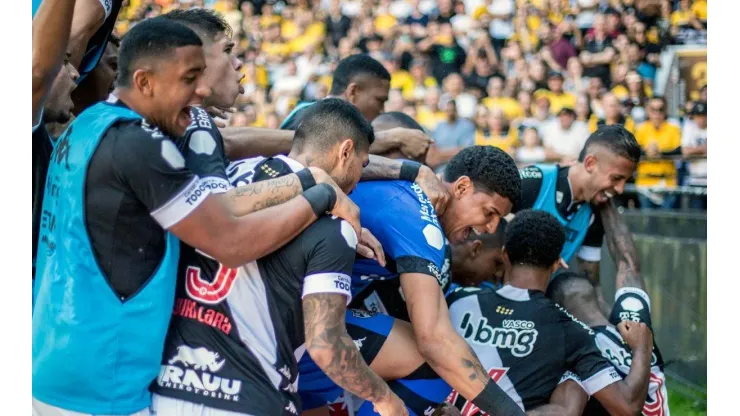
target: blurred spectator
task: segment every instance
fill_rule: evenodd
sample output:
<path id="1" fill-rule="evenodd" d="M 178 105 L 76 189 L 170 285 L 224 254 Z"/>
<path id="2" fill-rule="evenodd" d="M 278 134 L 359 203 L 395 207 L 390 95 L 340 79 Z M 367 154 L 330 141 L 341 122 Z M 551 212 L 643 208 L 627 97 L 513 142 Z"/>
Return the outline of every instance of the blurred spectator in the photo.
<path id="1" fill-rule="evenodd" d="M 542 129 L 543 143 L 546 149 L 552 153 L 553 157 L 557 158 L 563 163 L 571 162 L 577 160 L 578 156 L 582 149 L 589 134 L 587 127 L 584 123 L 576 121 L 576 115 L 574 110 L 569 107 L 563 107 L 559 112 L 557 118 L 544 124 Z"/>
<path id="2" fill-rule="evenodd" d="M 442 172 L 447 162 L 461 150 L 474 144 L 475 127 L 471 121 L 458 117 L 456 102 L 450 99 L 445 106 L 446 120 L 439 122 L 436 127 L 432 135 L 435 141 L 428 151 L 427 158 L 427 164 L 438 172 Z"/>
<path id="3" fill-rule="evenodd" d="M 244 112 L 235 112 L 230 118 L 230 126 L 235 127 L 246 127 L 251 125 L 247 116 Z"/>
<path id="4" fill-rule="evenodd" d="M 615 56 L 615 51 L 611 44 L 611 40 L 606 32 L 605 23 L 605 19 L 603 15 L 597 14 L 594 19 L 593 28 L 591 32 L 587 34 L 584 45 L 584 49 L 579 56 L 584 68 L 584 75 L 588 77 L 599 77 L 604 85 L 610 85 L 610 65 Z"/>
<path id="5" fill-rule="evenodd" d="M 423 103 L 417 106 L 417 121 L 426 129 L 432 131 L 436 129 L 437 124 L 447 118 L 446 114 L 440 110 L 440 92 L 438 88 L 434 87 L 427 90 Z"/>
<path id="6" fill-rule="evenodd" d="M 504 82 L 502 77 L 498 76 L 493 76 L 488 82 L 487 90 L 488 96 L 481 101 L 489 110 L 493 110 L 497 108 L 502 110 L 507 119 L 512 120 L 523 117 L 524 113 L 518 101 L 503 95 L 504 87 Z"/>
<path id="7" fill-rule="evenodd" d="M 680 0 L 678 9 L 674 11 L 670 16 L 671 28 L 670 32 L 677 44 L 700 43 L 706 43 L 706 2 L 703 6 L 699 5 L 695 10 L 692 6 L 692 0 Z M 704 18 L 702 21 L 696 11 L 698 11 L 703 14 Z"/>
<path id="8" fill-rule="evenodd" d="M 470 47 L 465 65 L 462 72 L 465 76 L 465 84 L 467 87 L 477 89 L 479 98 L 485 97 L 489 81 L 495 76 L 504 78 L 503 74 L 497 71 L 497 58 L 489 39 L 487 35 L 483 32 L 474 32 L 475 40 Z"/>
<path id="9" fill-rule="evenodd" d="M 576 102 L 574 110 L 576 114 L 576 121 L 586 123 L 588 123 L 593 114 L 590 108 L 590 104 L 588 98 L 585 94 L 581 94 L 576 98 Z"/>
<path id="10" fill-rule="evenodd" d="M 424 99 L 428 90 L 431 88 L 436 88 L 438 84 L 435 78 L 427 75 L 426 70 L 426 62 L 420 59 L 416 59 L 411 62 L 410 69 L 410 77 L 407 83 L 402 88 L 403 95 L 406 100 L 420 101 Z"/>
<path id="11" fill-rule="evenodd" d="M 486 124 L 479 124 L 478 128 L 475 133 L 475 145 L 481 145 L 498 147 L 508 153 L 513 157 L 518 143 L 516 130 L 510 128 L 501 109 L 487 110 L 486 120 Z"/>
<path id="12" fill-rule="evenodd" d="M 466 53 L 453 36 L 451 25 L 447 23 L 440 25 L 438 36 L 428 38 L 420 42 L 417 46 L 420 50 L 429 54 L 431 61 L 432 74 L 440 84 L 449 75 L 455 73 L 459 73 L 466 60 Z"/>
<path id="13" fill-rule="evenodd" d="M 550 101 L 550 110 L 552 114 L 557 114 L 563 107 L 575 108 L 576 102 L 576 98 L 573 94 L 563 91 L 563 85 L 564 79 L 563 75 L 559 72 L 552 71 L 548 76 L 547 83 L 547 89 L 536 91 L 535 96 L 542 94 L 546 95 Z"/>
<path id="14" fill-rule="evenodd" d="M 700 158 L 689 161 L 689 175 L 686 182 L 687 186 L 706 188 L 707 184 L 707 106 L 705 101 L 698 101 L 693 106 L 691 113 L 691 119 L 686 124 L 683 130 L 681 145 L 682 155 L 686 157 L 695 157 Z M 690 199 L 690 207 L 696 209 L 707 209 L 706 197 L 694 197 Z"/>
<path id="15" fill-rule="evenodd" d="M 347 36 L 352 23 L 351 19 L 342 13 L 340 2 L 340 0 L 331 0 L 331 4 L 329 8 L 329 12 L 325 21 L 327 36 L 325 41 L 325 45 L 329 51 L 332 51 L 339 46 L 339 41 Z"/>
<path id="16" fill-rule="evenodd" d="M 529 165 L 529 164 L 545 162 L 547 158 L 545 149 L 542 145 L 537 130 L 533 127 L 529 127 L 524 129 L 522 136 L 522 146 L 516 149 L 515 160 L 522 165 Z"/>
<path id="17" fill-rule="evenodd" d="M 578 52 L 575 46 L 569 39 L 564 37 L 564 34 L 572 29 L 572 24 L 566 22 L 562 22 L 554 28 L 552 38 L 542 50 L 542 54 L 543 58 L 554 71 L 563 71 L 567 69 L 570 60 L 578 56 Z M 580 39 L 580 31 L 575 31 L 577 32 Z"/>
<path id="18" fill-rule="evenodd" d="M 592 115 L 589 121 L 589 131 L 592 133 L 596 131 L 600 125 L 612 125 L 619 124 L 624 126 L 629 131 L 634 134 L 635 132 L 635 124 L 632 118 L 623 114 L 621 105 L 615 94 L 611 93 L 607 93 L 602 98 L 602 103 L 604 111 L 604 117 L 599 119 L 596 115 Z"/>
<path id="19" fill-rule="evenodd" d="M 443 84 L 443 92 L 439 103 L 441 107 L 444 107 L 449 100 L 454 100 L 458 106 L 457 110 L 460 117 L 469 119 L 474 116 L 477 103 L 477 99 L 471 94 L 465 91 L 463 79 L 458 73 L 452 73 L 445 78 Z"/>
<path id="20" fill-rule="evenodd" d="M 674 189 L 677 185 L 677 170 L 673 160 L 659 159 L 681 154 L 681 133 L 680 128 L 666 121 L 666 107 L 665 100 L 659 96 L 648 101 L 647 110 L 649 120 L 638 127 L 635 137 L 645 153 L 645 159 L 638 164 L 636 182 L 637 187 L 647 187 L 660 186 Z M 640 203 L 642 208 L 657 208 L 661 207 L 667 209 L 673 208 L 676 201 L 675 195 L 640 195 Z"/>

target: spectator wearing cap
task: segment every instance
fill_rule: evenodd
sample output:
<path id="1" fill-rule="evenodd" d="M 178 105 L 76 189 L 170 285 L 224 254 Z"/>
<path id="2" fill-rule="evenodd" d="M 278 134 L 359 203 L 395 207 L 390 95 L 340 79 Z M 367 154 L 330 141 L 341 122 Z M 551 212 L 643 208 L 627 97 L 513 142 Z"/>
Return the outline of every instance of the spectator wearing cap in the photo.
<path id="1" fill-rule="evenodd" d="M 443 171 L 448 161 L 456 155 L 461 150 L 474 144 L 475 127 L 471 121 L 458 117 L 456 102 L 450 99 L 445 106 L 446 120 L 439 122 L 436 127 L 432 135 L 435 141 L 430 148 L 427 154 L 426 163 L 436 171 L 439 172 Z"/>
<path id="2" fill-rule="evenodd" d="M 508 120 L 513 120 L 522 117 L 524 114 L 522 109 L 518 102 L 512 98 L 503 95 L 504 89 L 504 81 L 502 77 L 498 76 L 493 76 L 488 82 L 487 90 L 488 96 L 482 100 L 482 104 L 486 106 L 490 110 L 501 109 Z"/>
<path id="3" fill-rule="evenodd" d="M 510 129 L 503 113 L 499 108 L 488 112 L 486 125 L 482 128 L 477 129 L 475 133 L 475 145 L 488 146 L 494 146 L 506 152 L 513 157 L 515 153 L 518 142 L 515 129 Z"/>
<path id="4" fill-rule="evenodd" d="M 634 134 L 635 132 L 635 124 L 631 117 L 625 116 L 622 112 L 622 106 L 614 93 L 606 93 L 602 98 L 602 104 L 604 111 L 604 117 L 600 118 L 595 115 L 592 115 L 589 121 L 589 132 L 592 133 L 596 131 L 601 125 L 614 125 L 619 124 L 625 127 L 629 131 Z"/>
<path id="5" fill-rule="evenodd" d="M 540 90 L 535 93 L 535 95 L 543 94 L 549 97 L 550 103 L 550 110 L 552 114 L 558 114 L 563 107 L 575 108 L 576 102 L 576 98 L 574 95 L 563 90 L 564 77 L 560 72 L 552 71 L 548 74 L 547 86 L 548 86 L 547 90 Z"/>
<path id="6" fill-rule="evenodd" d="M 647 108 L 648 120 L 638 127 L 635 135 L 638 143 L 647 157 L 638 164 L 637 170 L 636 185 L 640 187 L 660 187 L 673 188 L 677 186 L 677 170 L 673 160 L 659 159 L 681 154 L 681 131 L 679 127 L 670 123 L 666 119 L 666 103 L 662 97 L 654 97 L 648 103 Z M 674 195 L 663 195 L 662 201 L 657 197 L 650 197 L 646 195 L 640 195 L 640 203 L 643 208 L 659 208 L 670 209 L 674 207 L 676 199 Z"/>
<path id="7" fill-rule="evenodd" d="M 553 158 L 557 158 L 563 163 L 565 163 L 577 160 L 580 153 L 589 135 L 588 129 L 585 123 L 576 122 L 576 115 L 574 109 L 570 107 L 563 107 L 558 113 L 557 119 L 551 121 L 545 124 L 542 129 L 543 143 L 545 147 Z"/>
<path id="8" fill-rule="evenodd" d="M 703 101 L 698 101 L 694 105 L 690 113 L 691 119 L 686 123 L 682 133 L 681 148 L 683 157 L 698 158 L 689 161 L 689 175 L 686 181 L 686 185 L 694 187 L 701 187 L 706 188 L 707 184 L 707 104 Z M 706 209 L 706 197 L 694 197 L 690 199 L 690 207 L 697 209 Z"/>

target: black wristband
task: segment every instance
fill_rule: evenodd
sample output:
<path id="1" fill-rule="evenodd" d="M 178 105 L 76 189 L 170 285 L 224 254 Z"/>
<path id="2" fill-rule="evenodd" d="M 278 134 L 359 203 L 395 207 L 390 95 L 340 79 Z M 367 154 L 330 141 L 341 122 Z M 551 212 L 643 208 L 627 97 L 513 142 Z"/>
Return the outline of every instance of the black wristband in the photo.
<path id="1" fill-rule="evenodd" d="M 525 414 L 517 404 L 491 379 L 484 389 L 472 402 L 482 411 L 490 415 L 524 416 Z"/>
<path id="2" fill-rule="evenodd" d="M 417 162 L 407 160 L 403 160 L 400 170 L 399 179 L 405 181 L 414 182 L 418 175 L 420 169 L 422 165 Z"/>
<path id="3" fill-rule="evenodd" d="M 297 172 L 296 173 L 300 181 L 302 187 L 302 191 L 306 192 L 305 191 L 315 186 L 316 184 L 315 180 L 311 172 L 308 168 L 304 168 L 304 169 Z"/>
<path id="4" fill-rule="evenodd" d="M 316 186 L 313 186 L 302 194 L 304 198 L 308 201 L 317 217 L 318 217 L 333 209 L 336 202 L 337 197 L 335 189 L 331 186 L 325 183 L 321 183 Z"/>

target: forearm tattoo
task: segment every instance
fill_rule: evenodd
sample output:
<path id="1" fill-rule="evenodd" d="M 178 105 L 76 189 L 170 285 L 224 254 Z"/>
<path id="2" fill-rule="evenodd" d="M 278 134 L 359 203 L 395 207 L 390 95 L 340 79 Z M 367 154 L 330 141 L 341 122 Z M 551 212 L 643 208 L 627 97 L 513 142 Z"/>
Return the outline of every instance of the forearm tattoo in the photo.
<path id="1" fill-rule="evenodd" d="M 343 295 L 333 294 L 315 294 L 304 297 L 303 302 L 306 347 L 308 352 L 328 351 L 331 356 L 331 360 L 321 368 L 333 381 L 343 388 L 360 397 L 372 402 L 389 397 L 391 392 L 387 384 L 377 375 L 372 371 L 364 360 L 351 337 L 347 334 L 344 319 L 346 301 Z"/>
<path id="2" fill-rule="evenodd" d="M 362 171 L 361 180 L 387 180 L 398 179 L 400 176 L 400 172 L 402 161 L 390 159 L 374 155 L 369 155 L 369 163 Z"/>
<path id="3" fill-rule="evenodd" d="M 266 181 L 256 182 L 251 184 L 238 187 L 229 192 L 230 198 L 235 206 L 238 215 L 244 215 L 274 206 L 281 204 L 288 201 L 301 193 L 302 189 L 299 178 L 294 174 L 284 176 Z"/>
<path id="4" fill-rule="evenodd" d="M 479 380 L 485 385 L 491 380 L 487 372 L 480 362 L 477 356 L 472 348 L 468 344 L 468 356 L 464 356 L 462 359 L 462 364 L 464 368 L 469 369 L 470 373 L 468 377 L 470 381 Z"/>
<path id="5" fill-rule="evenodd" d="M 607 247 L 617 267 L 617 287 L 637 287 L 645 290 L 645 285 L 640 272 L 640 268 L 639 259 L 632 235 L 622 217 L 613 204 L 608 203 L 601 208 L 600 212 L 606 238 Z"/>

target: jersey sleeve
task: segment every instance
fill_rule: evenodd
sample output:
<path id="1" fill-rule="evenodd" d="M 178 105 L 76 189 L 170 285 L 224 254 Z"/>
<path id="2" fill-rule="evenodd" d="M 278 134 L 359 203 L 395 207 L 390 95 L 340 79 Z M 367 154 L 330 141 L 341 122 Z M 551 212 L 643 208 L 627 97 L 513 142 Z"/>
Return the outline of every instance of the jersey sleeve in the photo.
<path id="1" fill-rule="evenodd" d="M 112 167 L 119 179 L 131 189 L 136 196 L 149 211 L 152 216 L 163 228 L 168 229 L 193 212 L 210 194 L 210 190 L 202 184 L 199 178 L 186 168 L 185 159 L 175 143 L 168 137 L 155 129 L 150 129 L 140 123 L 130 123 L 112 132 L 116 141 L 114 147 L 116 156 Z"/>
<path id="2" fill-rule="evenodd" d="M 519 170 L 521 181 L 521 194 L 519 199 L 512 210 L 515 213 L 526 209 L 530 209 L 534 206 L 539 194 L 543 179 L 543 175 L 541 170 L 535 166 L 529 166 Z"/>
<path id="3" fill-rule="evenodd" d="M 419 273 L 431 276 L 438 280 L 441 286 L 446 286 L 442 272 L 444 264 L 446 240 L 435 214 L 433 208 L 422 191 L 418 189 L 415 193 L 418 199 L 408 193 L 400 192 L 393 198 L 382 200 L 376 210 L 365 209 L 361 211 L 361 220 L 364 226 L 368 228 L 379 241 L 384 249 L 386 256 L 394 261 L 398 275 L 405 273 Z M 404 183 L 404 186 L 416 187 L 416 184 Z"/>
<path id="4" fill-rule="evenodd" d="M 609 320 L 615 326 L 624 321 L 644 322 L 652 331 L 652 324 L 650 310 L 651 308 L 650 299 L 647 293 L 640 288 L 632 287 L 623 287 L 616 292 L 615 297 L 615 302 L 613 306 Z"/>
<path id="5" fill-rule="evenodd" d="M 302 297 L 313 294 L 322 293 L 334 293 L 346 295 L 348 305 L 352 299 L 351 292 L 351 274 L 358 239 L 354 230 L 350 224 L 343 220 L 327 217 L 322 218 L 312 225 L 301 236 L 302 240 L 302 248 L 306 261 L 307 268 L 303 283 Z"/>
<path id="6" fill-rule="evenodd" d="M 569 370 L 576 374 L 581 379 L 581 384 L 589 395 L 593 395 L 602 389 L 615 382 L 622 379 L 616 370 L 602 355 L 595 342 L 594 333 L 588 326 L 573 318 L 563 317 L 565 336 L 565 342 L 566 360 Z"/>
<path id="7" fill-rule="evenodd" d="M 591 223 L 584 238 L 584 240 L 577 254 L 577 257 L 585 261 L 596 262 L 600 261 L 601 257 L 601 248 L 603 244 L 604 236 L 604 230 L 600 215 L 598 212 L 594 212 Z"/>
<path id="8" fill-rule="evenodd" d="M 202 108 L 192 107 L 191 114 L 192 122 L 186 133 L 183 145 L 183 151 L 187 168 L 200 177 L 202 182 L 214 193 L 225 193 L 231 188 L 226 172 L 227 163 L 224 151 L 223 140 L 212 118 Z"/>

